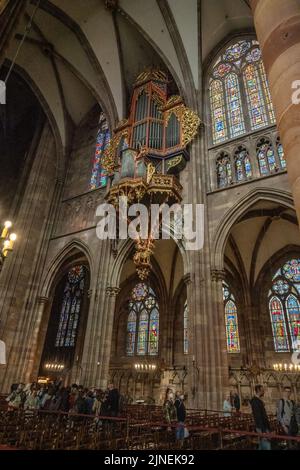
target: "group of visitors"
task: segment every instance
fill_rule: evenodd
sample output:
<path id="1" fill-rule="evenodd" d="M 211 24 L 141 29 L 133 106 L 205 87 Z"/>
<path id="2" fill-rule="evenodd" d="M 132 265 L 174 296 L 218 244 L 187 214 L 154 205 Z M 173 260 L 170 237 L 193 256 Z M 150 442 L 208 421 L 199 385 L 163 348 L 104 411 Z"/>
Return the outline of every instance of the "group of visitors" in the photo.
<path id="1" fill-rule="evenodd" d="M 34 382 L 26 385 L 22 383 L 12 385 L 11 392 L 7 398 L 9 410 L 25 409 L 25 413 L 29 414 L 36 410 L 60 411 L 63 412 L 89 415 L 114 417 L 118 416 L 120 405 L 120 395 L 118 390 L 110 383 L 107 390 L 91 389 L 85 388 L 81 385 L 74 384 L 68 387 L 63 386 L 60 380 L 53 383 L 42 385 Z"/>
<path id="2" fill-rule="evenodd" d="M 291 398 L 291 387 L 285 386 L 283 392 L 283 397 L 278 401 L 276 410 L 277 420 L 281 427 L 283 432 L 287 436 L 297 436 L 300 428 L 300 408 Z M 264 387 L 261 385 L 255 385 L 255 394 L 250 402 L 257 433 L 270 433 L 271 429 L 269 421 L 262 398 L 264 397 L 265 391 Z M 259 449 L 264 450 L 271 450 L 271 441 L 267 438 L 261 437 L 259 444 Z M 292 449 L 294 444 L 291 440 L 287 440 L 287 448 Z"/>
<path id="3" fill-rule="evenodd" d="M 283 392 L 283 397 L 277 402 L 276 413 L 277 420 L 283 432 L 286 436 L 297 436 L 300 429 L 300 408 L 291 398 L 291 387 L 285 386 Z M 263 399 L 265 392 L 263 385 L 255 385 L 255 393 L 253 397 L 248 403 L 251 407 L 256 430 L 257 433 L 271 433 L 271 428 Z M 233 412 L 239 412 L 240 408 L 240 400 L 238 395 L 236 392 L 232 392 L 224 399 L 223 408 L 224 416 L 231 416 Z M 271 450 L 271 442 L 269 438 L 262 437 L 259 441 L 259 450 Z M 287 448 L 292 448 L 294 443 L 287 439 Z"/>
<path id="4" fill-rule="evenodd" d="M 166 394 L 163 406 L 164 416 L 166 421 L 168 425 L 168 431 L 172 431 L 172 424 L 176 422 L 176 426 L 175 431 L 176 439 L 182 447 L 185 437 L 186 439 L 189 435 L 188 429 L 185 424 L 186 416 L 186 410 L 184 402 L 185 397 L 183 393 L 178 391 L 174 394 L 173 390 L 169 387 L 166 391 Z"/>

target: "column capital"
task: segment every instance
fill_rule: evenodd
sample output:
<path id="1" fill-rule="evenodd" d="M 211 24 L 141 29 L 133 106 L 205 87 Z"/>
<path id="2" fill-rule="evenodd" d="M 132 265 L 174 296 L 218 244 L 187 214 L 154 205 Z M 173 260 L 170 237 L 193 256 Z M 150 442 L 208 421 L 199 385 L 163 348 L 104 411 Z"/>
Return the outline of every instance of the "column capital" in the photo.
<path id="1" fill-rule="evenodd" d="M 38 304 L 42 304 L 46 305 L 49 301 L 50 300 L 49 297 L 44 296 L 41 296 L 37 297 L 37 302 Z"/>
<path id="2" fill-rule="evenodd" d="M 92 295 L 93 291 L 92 289 L 88 289 L 87 294 L 88 298 L 90 299 Z"/>
<path id="3" fill-rule="evenodd" d="M 113 297 L 117 296 L 120 291 L 120 288 L 116 286 L 107 286 L 106 289 L 106 293 L 109 297 Z"/>
<path id="4" fill-rule="evenodd" d="M 211 272 L 211 280 L 214 281 L 221 281 L 225 279 L 226 277 L 226 271 L 222 269 L 212 269 Z"/>
<path id="5" fill-rule="evenodd" d="M 186 273 L 183 277 L 183 281 L 186 286 L 191 284 L 192 280 L 191 279 L 191 275 L 190 273 Z"/>

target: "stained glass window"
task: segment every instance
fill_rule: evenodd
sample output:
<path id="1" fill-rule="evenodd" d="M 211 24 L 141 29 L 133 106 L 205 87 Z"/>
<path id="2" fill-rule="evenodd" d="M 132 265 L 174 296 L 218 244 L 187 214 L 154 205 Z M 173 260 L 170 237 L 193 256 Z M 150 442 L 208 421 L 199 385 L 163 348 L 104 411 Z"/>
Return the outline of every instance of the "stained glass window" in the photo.
<path id="1" fill-rule="evenodd" d="M 135 338 L 136 332 L 136 324 L 137 318 L 135 310 L 131 310 L 128 317 L 127 328 L 127 345 L 126 349 L 127 355 L 134 355 Z"/>
<path id="2" fill-rule="evenodd" d="M 253 64 L 249 64 L 245 69 L 243 73 L 249 112 L 252 130 L 258 129 L 267 125 L 268 123 L 265 107 L 258 70 Z"/>
<path id="3" fill-rule="evenodd" d="M 147 311 L 146 310 L 142 310 L 140 314 L 139 320 L 138 333 L 137 354 L 140 355 L 145 355 L 147 352 L 148 329 L 149 320 L 149 316 Z"/>
<path id="4" fill-rule="evenodd" d="M 287 352 L 291 350 L 297 350 L 297 346 L 296 342 L 300 340 L 300 259 L 291 259 L 283 264 L 273 277 L 271 290 L 269 294 L 269 308 L 271 320 L 274 342 L 275 351 L 280 352 Z"/>
<path id="5" fill-rule="evenodd" d="M 225 79 L 226 96 L 227 102 L 227 106 L 228 118 L 230 127 L 231 137 L 236 137 L 244 133 L 245 133 L 245 129 L 243 112 L 240 93 L 238 78 L 235 73 L 229 73 Z"/>
<path id="6" fill-rule="evenodd" d="M 280 141 L 280 138 L 278 137 L 276 142 L 277 148 L 277 152 L 279 157 L 280 163 L 282 169 L 286 169 L 286 161 L 285 159 L 283 147 Z"/>
<path id="7" fill-rule="evenodd" d="M 223 152 L 222 151 L 219 157 L 218 157 L 216 162 L 217 168 L 217 177 L 218 187 L 220 188 L 225 187 L 231 184 L 232 182 L 232 170 L 231 163 L 229 155 Z"/>
<path id="8" fill-rule="evenodd" d="M 242 146 L 240 146 L 235 153 L 235 162 L 236 180 L 239 182 L 243 181 L 252 177 L 252 171 L 251 164 L 248 152 L 246 148 Z"/>
<path id="9" fill-rule="evenodd" d="M 185 301 L 184 308 L 183 328 L 183 346 L 184 354 L 188 354 L 188 306 L 187 301 Z"/>
<path id="10" fill-rule="evenodd" d="M 277 296 L 273 296 L 269 302 L 269 308 L 270 312 L 274 343 L 275 350 L 278 352 L 282 352 L 289 351 L 289 348 L 287 334 L 285 321 L 283 308 L 282 304 L 280 300 Z"/>
<path id="11" fill-rule="evenodd" d="M 212 68 L 210 86 L 210 101 L 213 144 L 217 144 L 225 141 L 230 138 L 234 138 L 251 131 L 270 125 L 275 124 L 275 117 L 268 83 L 265 71 L 261 57 L 261 53 L 257 40 L 244 39 L 237 41 L 226 48 L 224 52 L 217 58 Z M 244 94 L 247 99 L 247 106 L 243 106 L 241 98 Z M 227 126 L 226 115 L 228 120 Z M 247 124 L 248 120 L 250 125 Z"/>
<path id="12" fill-rule="evenodd" d="M 276 170 L 277 166 L 276 164 L 275 155 L 273 147 L 271 143 L 268 139 L 262 138 L 258 144 L 257 147 L 257 156 L 261 175 L 266 175 Z"/>
<path id="13" fill-rule="evenodd" d="M 238 326 L 237 309 L 235 299 L 227 283 L 223 282 L 223 296 L 225 315 L 225 323 L 226 335 L 227 351 L 230 353 L 239 353 L 240 351 L 239 333 Z"/>
<path id="14" fill-rule="evenodd" d="M 99 123 L 97 135 L 96 140 L 96 146 L 94 158 L 91 178 L 90 183 L 90 189 L 94 189 L 106 186 L 107 182 L 107 174 L 101 164 L 104 152 L 108 145 L 110 140 L 110 133 L 106 119 L 104 114 L 101 112 Z"/>
<path id="15" fill-rule="evenodd" d="M 60 315 L 57 333 L 55 343 L 55 347 L 73 347 L 75 346 L 77 330 L 79 322 L 85 283 L 85 269 L 83 265 L 79 265 L 74 267 L 68 272 L 66 282 L 64 288 L 63 297 L 60 309 Z"/>
<path id="16" fill-rule="evenodd" d="M 259 63 L 259 70 L 261 75 L 262 83 L 265 94 L 265 100 L 266 102 L 269 115 L 269 119 L 271 124 L 275 124 L 276 123 L 273 105 L 271 98 L 271 96 L 265 70 L 262 60 L 260 60 Z"/>
<path id="17" fill-rule="evenodd" d="M 213 80 L 210 85 L 210 97 L 211 107 L 213 119 L 213 126 L 212 130 L 214 143 L 218 143 L 222 142 L 227 139 L 227 127 L 225 111 L 225 101 L 224 96 L 223 85 L 220 80 Z"/>
<path id="18" fill-rule="evenodd" d="M 291 341 L 292 345 L 294 345 L 296 341 L 300 340 L 300 306 L 298 298 L 295 295 L 291 294 L 287 297 L 286 303 L 286 307 L 288 315 L 289 331 L 290 329 Z"/>
<path id="19" fill-rule="evenodd" d="M 139 282 L 131 291 L 129 303 L 129 311 L 127 323 L 127 333 L 126 354 L 130 356 L 137 355 L 158 355 L 159 337 L 159 308 L 155 293 L 151 287 L 145 283 Z"/>
<path id="20" fill-rule="evenodd" d="M 148 351 L 149 355 L 157 355 L 158 353 L 158 343 L 159 321 L 159 313 L 158 311 L 155 307 L 150 314 L 149 331 L 149 344 Z"/>

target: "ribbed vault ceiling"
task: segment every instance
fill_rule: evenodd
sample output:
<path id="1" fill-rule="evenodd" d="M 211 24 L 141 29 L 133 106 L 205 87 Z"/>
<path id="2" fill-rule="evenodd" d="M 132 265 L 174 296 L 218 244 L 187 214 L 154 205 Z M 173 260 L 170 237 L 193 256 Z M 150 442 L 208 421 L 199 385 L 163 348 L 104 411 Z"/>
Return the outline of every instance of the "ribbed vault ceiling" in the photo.
<path id="1" fill-rule="evenodd" d="M 41 0 L 30 31 L 21 49 L 16 61 L 19 70 L 23 70 L 26 78 L 43 99 L 57 128 L 63 145 L 68 145 L 69 129 L 79 124 L 81 120 L 96 102 L 100 103 L 112 125 L 126 116 L 131 89 L 132 82 L 137 74 L 146 67 L 155 66 L 168 71 L 179 91 L 187 96 L 192 84 L 199 87 L 199 56 L 205 60 L 219 42 L 234 31 L 252 27 L 251 10 L 245 0 L 162 0 L 119 0 L 118 2 L 101 0 Z M 12 60 L 24 33 L 26 24 L 36 5 L 35 1 L 29 1 L 7 52 L 7 59 Z M 199 38 L 202 33 L 201 55 L 199 51 Z M 197 23 L 201 11 L 201 28 Z M 112 9 L 106 5 L 118 5 Z"/>

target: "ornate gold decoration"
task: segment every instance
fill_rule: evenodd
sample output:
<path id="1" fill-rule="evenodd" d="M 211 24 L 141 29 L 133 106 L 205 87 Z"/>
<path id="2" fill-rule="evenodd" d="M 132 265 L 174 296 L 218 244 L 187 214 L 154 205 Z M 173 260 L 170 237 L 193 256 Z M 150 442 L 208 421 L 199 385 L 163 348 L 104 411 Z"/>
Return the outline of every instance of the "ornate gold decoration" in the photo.
<path id="1" fill-rule="evenodd" d="M 174 107 L 176 105 L 182 104 L 182 100 L 181 96 L 177 95 L 172 95 L 167 101 L 163 108 L 165 110 L 166 110 L 171 107 Z"/>
<path id="2" fill-rule="evenodd" d="M 124 130 L 124 131 L 116 133 L 115 135 L 110 141 L 108 145 L 103 154 L 103 157 L 101 162 L 102 166 L 107 172 L 109 176 L 113 175 L 118 163 L 116 160 L 118 151 L 118 147 L 123 136 L 126 139 L 128 139 L 128 130 Z"/>
<path id="3" fill-rule="evenodd" d="M 147 81 L 154 80 L 164 81 L 167 82 L 167 76 L 165 72 L 159 70 L 155 70 L 151 69 L 152 70 L 147 70 L 140 73 L 137 78 L 134 84 L 134 85 L 138 85 L 143 83 Z"/>
<path id="4" fill-rule="evenodd" d="M 123 197 L 127 197 L 128 203 L 140 202 L 147 190 L 147 184 L 145 180 L 141 178 L 132 179 L 130 178 L 122 179 L 122 180 L 119 184 L 114 186 L 110 189 L 109 193 L 106 198 L 108 203 L 110 203 L 117 207 L 119 202 L 119 198 Z"/>
<path id="5" fill-rule="evenodd" d="M 155 101 L 158 106 L 162 110 L 164 103 L 162 99 L 157 93 L 153 92 L 152 95 L 153 100 Z"/>
<path id="6" fill-rule="evenodd" d="M 191 142 L 197 133 L 198 128 L 201 122 L 201 121 L 198 115 L 192 110 L 188 108 L 186 108 L 182 115 L 182 131 L 183 135 L 182 139 L 182 143 L 184 146 Z"/>
<path id="7" fill-rule="evenodd" d="M 182 155 L 180 155 L 178 156 L 173 158 L 168 161 L 167 160 L 167 165 L 168 171 L 171 167 L 172 168 L 176 166 L 181 162 L 183 158 Z"/>
<path id="8" fill-rule="evenodd" d="M 155 172 L 155 166 L 151 163 L 150 162 L 147 166 L 147 174 L 146 178 L 147 184 L 149 184 L 151 180 L 153 175 Z"/>
<path id="9" fill-rule="evenodd" d="M 182 198 L 181 195 L 182 187 L 178 180 L 174 175 L 170 175 L 154 174 L 149 185 L 147 189 L 147 194 L 153 194 L 158 202 L 165 202 L 169 201 L 176 202 L 180 202 Z"/>
<path id="10" fill-rule="evenodd" d="M 182 116 L 186 108 L 185 107 L 182 103 L 181 105 L 176 106 L 169 109 L 165 112 L 164 116 L 165 124 L 167 125 L 171 115 L 174 114 L 180 122 L 182 117 Z"/>
<path id="11" fill-rule="evenodd" d="M 169 120 L 172 113 L 174 113 L 177 118 L 182 124 L 182 140 L 181 145 L 185 146 L 192 141 L 196 134 L 201 121 L 197 113 L 181 104 L 169 109 L 165 113 L 165 123 L 167 124 Z"/>
<path id="12" fill-rule="evenodd" d="M 133 257 L 133 261 L 136 266 L 136 268 L 138 275 L 141 280 L 145 280 L 148 276 L 151 269 L 151 257 L 154 251 L 154 241 L 150 238 L 146 239 L 138 239 L 135 243 L 136 251 Z"/>
<path id="13" fill-rule="evenodd" d="M 115 133 L 116 133 L 120 130 L 129 125 L 128 119 L 126 118 L 124 119 L 123 119 L 117 123 L 117 125 L 115 129 Z"/>

